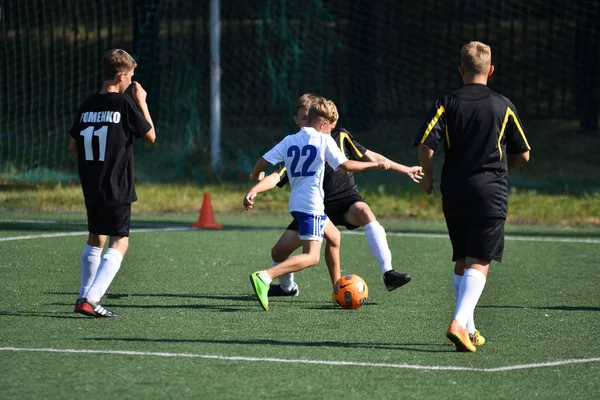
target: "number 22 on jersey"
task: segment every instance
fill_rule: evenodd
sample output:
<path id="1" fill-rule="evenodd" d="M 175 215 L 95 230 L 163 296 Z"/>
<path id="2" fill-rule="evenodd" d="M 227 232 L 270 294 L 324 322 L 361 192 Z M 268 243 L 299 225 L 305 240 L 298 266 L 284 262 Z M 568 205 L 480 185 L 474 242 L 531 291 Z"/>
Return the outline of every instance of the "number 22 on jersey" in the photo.
<path id="1" fill-rule="evenodd" d="M 316 171 L 308 171 L 311 165 L 315 159 L 317 155 L 317 148 L 312 145 L 307 145 L 302 147 L 302 149 L 295 145 L 288 147 L 287 154 L 288 157 L 292 157 L 292 161 L 290 170 L 292 177 L 307 176 L 311 176 L 315 175 Z M 306 157 L 306 158 L 300 167 L 300 171 L 298 171 L 298 164 L 300 160 L 300 156 Z"/>
<path id="2" fill-rule="evenodd" d="M 91 126 L 81 131 L 79 135 L 84 137 L 84 143 L 85 157 L 86 161 L 94 161 L 94 156 L 92 144 L 93 140 L 93 136 L 97 136 L 99 140 L 99 161 L 104 161 L 106 149 L 108 126 L 103 126 L 96 130 L 95 131 L 93 126 Z"/>

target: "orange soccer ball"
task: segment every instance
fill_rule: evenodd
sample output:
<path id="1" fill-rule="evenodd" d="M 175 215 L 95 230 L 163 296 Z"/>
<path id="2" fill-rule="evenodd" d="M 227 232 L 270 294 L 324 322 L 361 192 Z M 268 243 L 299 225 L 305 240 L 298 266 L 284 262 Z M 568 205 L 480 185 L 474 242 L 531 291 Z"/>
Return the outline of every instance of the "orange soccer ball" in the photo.
<path id="1" fill-rule="evenodd" d="M 348 274 L 341 277 L 335 284 L 333 293 L 334 301 L 343 308 L 350 309 L 356 309 L 363 305 L 368 300 L 368 287 L 365 281 L 360 276 L 353 274 Z"/>

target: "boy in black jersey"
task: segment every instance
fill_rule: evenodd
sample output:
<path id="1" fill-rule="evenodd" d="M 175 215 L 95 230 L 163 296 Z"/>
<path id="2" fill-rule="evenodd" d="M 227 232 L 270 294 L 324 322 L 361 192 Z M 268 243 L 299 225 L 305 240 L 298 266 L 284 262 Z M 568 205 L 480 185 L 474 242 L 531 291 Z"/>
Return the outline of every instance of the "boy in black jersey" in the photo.
<path id="1" fill-rule="evenodd" d="M 367 203 L 361 197 L 352 174 L 341 171 L 334 171 L 327 164 L 323 183 L 325 212 L 333 223 L 328 225 L 341 225 L 353 230 L 362 225 L 366 235 L 368 246 L 380 265 L 385 285 L 389 292 L 411 281 L 411 276 L 393 270 L 391 263 L 392 259 L 384 228 L 380 225 Z M 389 160 L 383 156 L 365 148 L 345 129 L 336 129 L 330 134 L 348 159 L 362 161 L 388 161 L 392 164 L 390 170 L 407 176 L 415 182 L 420 182 L 422 170 L 420 166 L 408 167 Z M 298 238 L 298 224 L 292 221 L 272 250 L 273 266 L 287 259 L 301 244 Z M 332 282 L 335 283 L 340 276 L 339 252 L 340 248 L 339 230 L 336 235 L 331 234 L 333 241 L 326 235 L 326 243 L 325 257 Z M 268 296 L 297 296 L 299 292 L 298 286 L 293 279 L 293 273 L 279 277 L 279 284 L 271 284 Z M 300 127 L 304 126 L 306 114 L 315 95 L 306 94 L 297 99 L 294 109 L 294 117 L 296 124 Z M 278 172 L 266 177 L 281 187 L 288 182 L 285 168 L 281 167 Z"/>
<path id="2" fill-rule="evenodd" d="M 131 84 L 136 62 L 126 51 L 113 48 L 102 57 L 103 86 L 100 92 L 89 97 L 79 109 L 70 131 L 69 151 L 77 158 L 79 174 L 87 211 L 89 237 L 81 256 L 81 285 L 74 311 L 91 317 L 115 317 L 119 315 L 102 307 L 99 303 L 118 271 L 129 244 L 131 203 L 137 200 L 134 183 L 133 168 L 133 144 L 135 139 L 141 138 L 150 143 L 155 142 L 155 132 L 146 101 L 146 92 L 139 83 L 133 81 L 132 98 L 124 94 Z M 106 238 L 110 236 L 109 247 L 101 258 Z"/>
<path id="3" fill-rule="evenodd" d="M 430 195 L 433 189 L 432 160 L 434 149 L 443 142 L 445 157 L 441 178 L 441 188 L 443 209 L 453 250 L 452 259 L 455 263 L 453 285 L 456 301 L 456 307 L 453 319 L 447 331 L 447 336 L 456 346 L 457 351 L 476 351 L 476 346 L 483 344 L 485 340 L 474 327 L 474 310 L 485 285 L 491 260 L 502 261 L 504 245 L 504 226 L 507 213 L 508 197 L 507 172 L 528 162 L 530 148 L 514 105 L 505 97 L 488 89 L 487 82 L 494 70 L 491 60 L 491 48 L 480 42 L 471 42 L 462 47 L 459 71 L 463 78 L 464 86 L 437 101 L 415 140 L 421 164 L 425 175 L 421 183 L 423 190 Z"/>

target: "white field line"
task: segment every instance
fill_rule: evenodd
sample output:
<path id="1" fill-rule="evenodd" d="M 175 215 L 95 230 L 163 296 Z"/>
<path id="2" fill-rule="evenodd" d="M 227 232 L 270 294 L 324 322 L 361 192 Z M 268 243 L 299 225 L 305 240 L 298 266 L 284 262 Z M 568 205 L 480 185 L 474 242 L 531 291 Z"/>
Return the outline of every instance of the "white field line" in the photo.
<path id="1" fill-rule="evenodd" d="M 592 243 L 596 244 L 600 243 L 600 239 L 585 237 L 563 237 L 541 236 L 534 236 L 512 235 L 509 234 L 505 236 L 505 240 L 523 241 L 542 242 L 576 243 Z M 448 234 L 424 233 L 413 233 L 391 232 L 386 232 L 386 236 L 411 237 L 449 239 Z M 359 231 L 341 231 L 342 234 L 362 235 L 365 232 Z"/>
<path id="2" fill-rule="evenodd" d="M 77 220 L 61 220 L 39 219 L 0 219 L 0 223 L 9 223 L 32 224 L 37 224 L 54 225 L 58 224 L 65 225 L 77 225 L 84 226 L 88 225 L 86 220 L 75 221 Z M 134 224 L 137 225 L 152 227 L 157 228 L 155 227 L 175 226 L 172 224 L 164 224 L 159 221 L 153 222 L 135 222 L 134 220 Z"/>
<path id="3" fill-rule="evenodd" d="M 78 354 L 102 354 L 136 356 L 171 357 L 180 358 L 194 358 L 233 361 L 266 362 L 296 364 L 324 365 L 333 366 L 350 366 L 380 368 L 389 368 L 423 370 L 436 371 L 462 371 L 485 372 L 498 372 L 549 367 L 587 363 L 600 362 L 600 357 L 583 359 L 574 359 L 553 361 L 549 362 L 514 365 L 492 368 L 481 368 L 433 365 L 434 366 L 404 364 L 378 363 L 343 361 L 312 360 L 304 359 L 288 359 L 216 355 L 185 353 L 145 352 L 133 351 L 78 349 L 31 348 L 4 347 L 0 347 L 0 351 L 11 351 L 34 352 Z"/>
<path id="4" fill-rule="evenodd" d="M 571 243 L 581 243 L 600 244 L 600 239 L 588 237 L 564 237 L 511 235 L 505 235 L 505 240 L 540 242 Z M 42 238 L 87 235 L 87 232 L 57 232 L 47 234 L 29 235 L 0 238 L 0 242 L 4 241 L 27 240 Z M 19 219 L 0 219 L 0 223 L 34 223 L 57 224 L 87 225 L 86 222 L 47 220 Z M 392 232 L 386 232 L 387 236 L 422 238 L 441 239 L 448 239 L 448 234 L 430 233 L 414 233 Z M 194 228 L 171 226 L 161 226 L 158 221 L 154 228 L 145 228 L 131 229 L 131 232 L 175 231 L 194 230 Z M 342 234 L 355 235 L 365 235 L 361 229 L 357 231 L 341 231 Z M 260 227 L 255 230 L 263 230 Z M 248 229 L 249 232 L 254 229 Z"/>
<path id="5" fill-rule="evenodd" d="M 21 223 L 26 224 L 24 223 L 37 224 L 54 224 L 75 225 L 87 225 L 86 221 L 71 221 L 67 220 L 63 221 L 57 220 L 32 219 L 31 219 L 0 219 L 0 223 Z"/>
<path id="6" fill-rule="evenodd" d="M 29 240 L 43 238 L 51 238 L 71 236 L 87 236 L 89 232 L 85 231 L 78 232 L 60 232 L 44 234 L 19 236 L 7 237 L 0 238 L 0 242 L 8 241 L 25 240 Z M 166 227 L 162 228 L 153 228 L 131 229 L 130 232 L 148 232 L 171 231 L 177 231 L 194 230 L 194 228 L 182 227 Z"/>

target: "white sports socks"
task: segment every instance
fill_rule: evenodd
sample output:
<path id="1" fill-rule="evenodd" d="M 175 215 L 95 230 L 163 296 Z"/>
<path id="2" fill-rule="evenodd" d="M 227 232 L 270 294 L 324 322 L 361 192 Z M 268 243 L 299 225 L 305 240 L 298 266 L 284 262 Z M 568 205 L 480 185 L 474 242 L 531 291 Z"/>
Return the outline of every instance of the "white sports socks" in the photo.
<path id="1" fill-rule="evenodd" d="M 94 282 L 85 296 L 91 303 L 98 303 L 107 290 L 120 268 L 123 257 L 119 251 L 110 247 L 105 253 L 98 268 Z"/>
<path id="2" fill-rule="evenodd" d="M 291 273 L 280 276 L 278 279 L 279 279 L 279 283 L 281 287 L 284 291 L 289 292 L 295 288 L 294 275 L 294 273 Z"/>
<path id="3" fill-rule="evenodd" d="M 363 227 L 365 233 L 367 238 L 367 243 L 373 255 L 379 264 L 382 274 L 388 271 L 392 270 L 392 258 L 385 231 L 378 221 L 373 221 Z"/>
<path id="4" fill-rule="evenodd" d="M 283 275 L 278 278 L 279 284 L 284 291 L 289 292 L 291 291 L 297 286 L 294 281 L 294 273 L 290 273 Z M 272 265 L 273 267 L 279 264 L 280 264 L 280 262 L 272 261 Z"/>
<path id="5" fill-rule="evenodd" d="M 265 270 L 262 271 L 260 271 L 258 275 L 260 279 L 268 285 L 273 281 Z"/>
<path id="6" fill-rule="evenodd" d="M 458 299 L 459 288 L 463 277 L 462 275 L 458 275 L 454 273 L 453 275 L 453 279 L 452 284 L 453 290 L 455 297 L 455 299 Z"/>
<path id="7" fill-rule="evenodd" d="M 453 274 L 453 289 L 456 300 L 458 297 L 459 289 L 463 276 L 455 274 Z M 469 319 L 466 325 L 466 328 L 469 334 L 474 334 L 475 332 L 474 316 L 474 312 Z"/>
<path id="8" fill-rule="evenodd" d="M 102 250 L 104 249 L 85 244 L 81 257 L 81 278 L 80 289 L 78 297 L 85 297 L 85 295 L 94 281 L 101 260 Z"/>
<path id="9" fill-rule="evenodd" d="M 468 321 L 473 319 L 474 311 L 480 297 L 485 286 L 486 278 L 483 273 L 470 267 L 465 273 L 459 287 L 458 293 L 457 304 L 454 317 L 462 327 L 467 327 Z"/>

